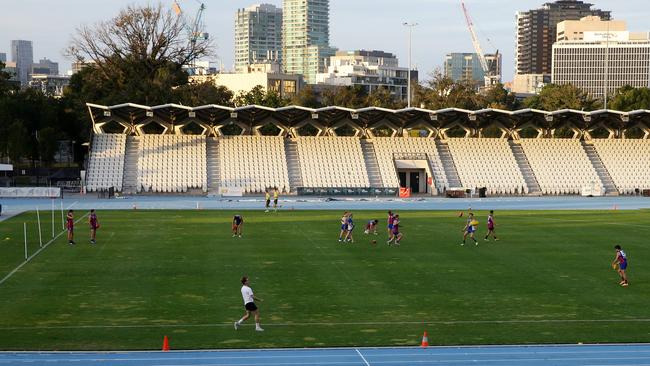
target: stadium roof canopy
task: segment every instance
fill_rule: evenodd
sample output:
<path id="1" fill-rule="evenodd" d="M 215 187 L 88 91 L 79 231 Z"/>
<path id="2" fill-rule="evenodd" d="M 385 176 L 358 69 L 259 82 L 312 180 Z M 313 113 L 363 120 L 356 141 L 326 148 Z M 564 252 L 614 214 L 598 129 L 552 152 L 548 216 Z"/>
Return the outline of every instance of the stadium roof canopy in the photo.
<path id="1" fill-rule="evenodd" d="M 211 105 L 192 107 L 175 104 L 148 106 L 129 103 L 107 106 L 87 103 L 95 133 L 105 133 L 107 126 L 111 125 L 126 134 L 141 135 L 149 133 L 145 126 L 152 124 L 156 125 L 156 134 L 185 134 L 188 126 L 194 124 L 193 133 L 216 136 L 223 135 L 222 128 L 231 125 L 239 126 L 242 135 L 261 134 L 260 129 L 268 125 L 275 125 L 281 136 L 299 136 L 301 128 L 308 124 L 316 128 L 317 135 L 337 136 L 340 128 L 347 126 L 346 130 L 357 136 L 373 137 L 381 130 L 383 135 L 399 136 L 414 130 L 425 131 L 429 137 L 446 137 L 449 130 L 457 128 L 464 130 L 466 137 L 481 137 L 487 129 L 497 129 L 503 137 L 519 138 L 519 133 L 526 128 L 537 132 L 538 137 L 553 137 L 557 129 L 564 128 L 573 132 L 574 138 L 587 137 L 595 130 L 600 129 L 607 132 L 610 138 L 623 137 L 631 129 L 641 129 L 645 138 L 650 137 L 650 110 L 637 110 L 629 112 L 610 110 L 599 110 L 588 112 L 568 109 L 553 111 L 526 109 L 511 111 L 496 109 L 467 110 L 456 108 L 433 110 L 410 108 L 396 110 L 374 107 L 355 109 L 333 106 L 314 109 L 297 106 L 275 108 L 253 105 L 234 107 Z"/>

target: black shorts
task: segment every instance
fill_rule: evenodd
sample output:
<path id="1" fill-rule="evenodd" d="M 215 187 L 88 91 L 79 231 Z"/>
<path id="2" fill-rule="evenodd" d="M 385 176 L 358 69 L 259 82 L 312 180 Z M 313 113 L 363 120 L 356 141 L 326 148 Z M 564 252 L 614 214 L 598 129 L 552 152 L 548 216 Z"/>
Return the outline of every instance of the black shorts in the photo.
<path id="1" fill-rule="evenodd" d="M 248 311 L 256 311 L 258 309 L 255 303 L 254 302 L 250 302 L 246 304 L 245 305 L 245 309 Z"/>
<path id="2" fill-rule="evenodd" d="M 268 207 L 270 204 L 270 200 L 266 200 L 266 204 L 264 204 Z"/>
<path id="3" fill-rule="evenodd" d="M 277 205 L 278 199 L 274 199 L 274 205 Z"/>

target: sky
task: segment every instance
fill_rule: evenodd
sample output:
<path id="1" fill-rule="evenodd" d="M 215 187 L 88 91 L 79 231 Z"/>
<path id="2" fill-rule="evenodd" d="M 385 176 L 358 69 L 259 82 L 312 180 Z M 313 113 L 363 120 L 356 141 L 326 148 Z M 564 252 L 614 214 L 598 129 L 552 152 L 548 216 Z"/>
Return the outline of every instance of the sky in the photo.
<path id="1" fill-rule="evenodd" d="M 431 72 L 442 67 L 445 54 L 452 52 L 474 52 L 470 36 L 460 5 L 460 0 L 330 0 L 330 44 L 342 50 L 373 49 L 394 53 L 398 56 L 401 66 L 408 66 L 408 30 L 401 23 L 418 23 L 412 34 L 412 63 L 419 71 L 421 80 L 426 80 Z M 71 61 L 64 56 L 63 52 L 78 27 L 85 24 L 91 25 L 114 16 L 127 5 L 156 3 L 156 0 L 59 0 L 54 2 L 47 0 L 19 0 L 3 6 L 0 15 L 0 53 L 5 52 L 10 61 L 10 40 L 24 39 L 33 41 L 35 62 L 44 57 L 58 62 L 61 73 L 69 69 Z M 516 26 L 515 17 L 517 12 L 539 7 L 548 0 L 464 0 L 473 19 L 484 53 L 491 53 L 498 49 L 503 56 L 503 81 L 509 81 L 513 79 Z M 206 6 L 204 17 L 206 28 L 217 47 L 215 61 L 223 65 L 225 69 L 233 69 L 234 43 L 234 16 L 237 9 L 262 2 L 281 6 L 283 0 L 202 0 Z M 596 8 L 612 11 L 613 18 L 627 21 L 629 31 L 650 31 L 650 2 L 646 0 L 592 0 Z M 198 9 L 198 0 L 178 0 L 182 7 L 190 11 Z M 171 8 L 172 0 L 161 0 L 162 4 Z"/>

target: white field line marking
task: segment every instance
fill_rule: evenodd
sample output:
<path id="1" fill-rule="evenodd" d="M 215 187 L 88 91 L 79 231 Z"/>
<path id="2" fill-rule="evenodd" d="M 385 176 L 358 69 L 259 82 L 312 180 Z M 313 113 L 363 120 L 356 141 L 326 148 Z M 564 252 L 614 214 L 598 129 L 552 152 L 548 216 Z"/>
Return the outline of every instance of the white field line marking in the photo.
<path id="1" fill-rule="evenodd" d="M 321 326 L 366 326 L 389 325 L 464 325 L 487 324 L 541 324 L 564 323 L 649 323 L 650 319 L 646 318 L 640 318 L 636 319 L 585 319 L 581 320 L 573 319 L 520 320 L 452 320 L 428 321 L 382 322 L 315 322 L 293 323 L 266 323 L 267 326 L 274 327 L 298 327 Z M 94 329 L 147 328 L 198 328 L 203 327 L 207 328 L 228 327 L 232 327 L 232 321 L 227 323 L 183 324 L 144 324 L 110 325 L 85 325 L 53 326 L 8 326 L 0 327 L 0 330 L 22 330 L 45 329 Z M 243 324 L 242 327 L 253 326 L 252 324 L 247 325 Z"/>
<path id="2" fill-rule="evenodd" d="M 11 277 L 25 265 L 44 250 L 64 233 L 67 231 L 63 230 L 57 235 L 49 241 L 33 254 L 30 256 L 7 275 L 0 280 L 0 286 L 7 280 Z M 74 222 L 76 224 L 88 215 L 87 213 Z"/>
<path id="3" fill-rule="evenodd" d="M 361 353 L 356 347 L 355 350 L 357 353 L 362 359 L 367 366 L 371 366 L 370 365 L 363 355 Z"/>
<path id="4" fill-rule="evenodd" d="M 78 201 L 73 202 L 72 204 L 68 205 L 66 209 L 70 210 L 68 209 L 70 209 L 78 203 Z"/>

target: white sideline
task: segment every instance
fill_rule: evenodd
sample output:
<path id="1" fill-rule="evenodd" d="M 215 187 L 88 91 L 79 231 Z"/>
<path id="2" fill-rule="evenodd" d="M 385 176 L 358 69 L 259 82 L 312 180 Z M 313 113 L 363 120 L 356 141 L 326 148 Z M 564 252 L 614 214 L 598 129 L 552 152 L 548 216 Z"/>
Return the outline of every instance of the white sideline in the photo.
<path id="1" fill-rule="evenodd" d="M 30 256 L 7 275 L 0 280 L 0 286 L 7 280 L 11 277 L 26 264 L 35 257 L 39 254 L 64 233 L 67 231 L 63 230 L 53 238 L 40 248 L 35 253 Z M 75 225 L 77 223 L 88 215 L 87 213 L 75 221 Z"/>
<path id="2" fill-rule="evenodd" d="M 368 326 L 391 325 L 451 325 L 494 324 L 537 324 L 562 323 L 650 323 L 650 318 L 637 318 L 633 319 L 556 319 L 534 320 L 436 320 L 432 321 L 372 322 L 313 322 L 291 323 L 264 323 L 268 327 L 302 327 L 325 326 Z M 0 326 L 0 330 L 36 330 L 41 329 L 45 330 L 52 329 L 109 329 L 132 328 L 211 328 L 232 327 L 232 322 L 225 323 L 180 324 L 152 324 L 98 325 L 25 326 Z M 253 327 L 252 323 L 251 325 L 242 325 L 242 327 Z"/>

